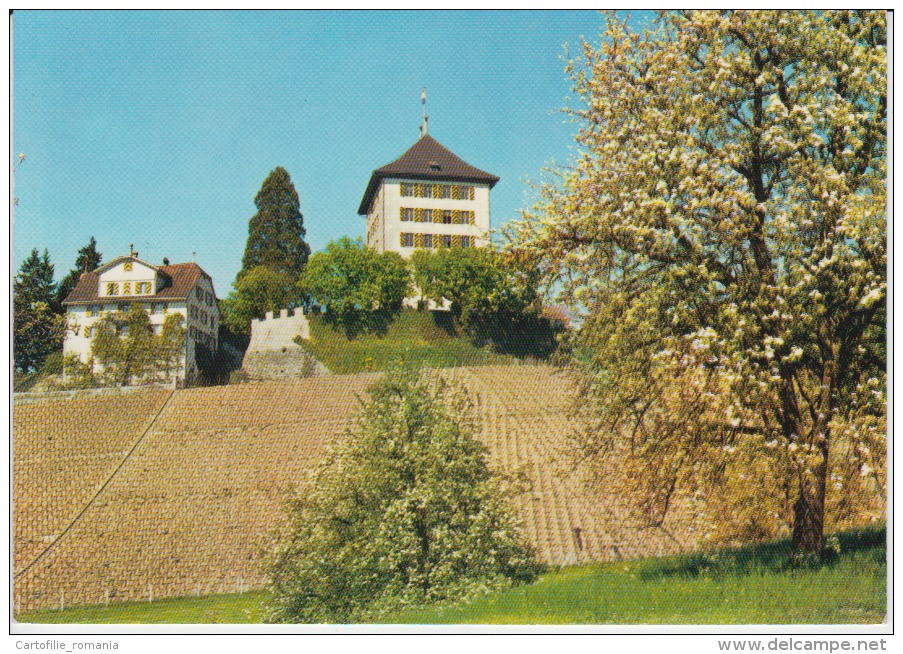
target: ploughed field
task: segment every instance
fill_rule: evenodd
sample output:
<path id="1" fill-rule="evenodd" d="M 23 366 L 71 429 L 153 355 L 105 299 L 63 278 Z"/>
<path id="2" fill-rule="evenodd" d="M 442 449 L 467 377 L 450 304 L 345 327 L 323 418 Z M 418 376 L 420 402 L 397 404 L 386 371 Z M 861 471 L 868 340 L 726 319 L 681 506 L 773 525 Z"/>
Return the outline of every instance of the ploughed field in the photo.
<path id="1" fill-rule="evenodd" d="M 259 564 L 270 533 L 282 520 L 284 499 L 291 488 L 302 488 L 325 447 L 337 440 L 351 423 L 375 374 L 355 374 L 188 390 L 135 392 L 127 395 L 18 405 L 14 408 L 14 469 L 15 597 L 17 610 L 86 604 L 233 592 L 264 587 L 266 581 Z M 627 499 L 588 483 L 566 452 L 567 437 L 576 426 L 568 414 L 572 386 L 565 375 L 545 366 L 520 365 L 449 369 L 434 373 L 465 386 L 471 395 L 492 466 L 524 480 L 513 503 L 542 562 L 557 565 L 669 554 L 692 547 L 692 532 L 674 516 L 661 528 L 647 528 L 631 517 Z"/>

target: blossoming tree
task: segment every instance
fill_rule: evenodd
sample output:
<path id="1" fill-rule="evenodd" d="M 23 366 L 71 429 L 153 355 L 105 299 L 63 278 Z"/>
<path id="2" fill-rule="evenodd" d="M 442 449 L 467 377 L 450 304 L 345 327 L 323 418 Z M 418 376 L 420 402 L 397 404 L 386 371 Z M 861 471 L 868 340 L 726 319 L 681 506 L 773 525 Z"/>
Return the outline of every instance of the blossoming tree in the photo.
<path id="1" fill-rule="evenodd" d="M 575 349 L 589 374 L 586 391 L 596 423 L 579 441 L 581 451 L 589 460 L 617 447 L 625 451 L 629 479 L 643 487 L 650 516 L 660 521 L 680 486 L 695 488 L 697 496 L 726 485 L 750 496 L 749 512 L 784 511 L 797 552 L 817 552 L 825 526 L 826 495 L 834 493 L 828 507 L 839 512 L 853 492 L 881 494 L 885 443 L 886 163 L 886 20 L 884 12 L 702 12 L 666 13 L 640 34 L 611 14 L 600 47 L 583 43 L 582 56 L 567 63 L 581 105 L 571 113 L 580 123 L 578 158 L 543 189 L 542 201 L 511 228 L 515 246 L 534 255 L 550 284 L 573 306 L 587 310 L 588 317 Z"/>

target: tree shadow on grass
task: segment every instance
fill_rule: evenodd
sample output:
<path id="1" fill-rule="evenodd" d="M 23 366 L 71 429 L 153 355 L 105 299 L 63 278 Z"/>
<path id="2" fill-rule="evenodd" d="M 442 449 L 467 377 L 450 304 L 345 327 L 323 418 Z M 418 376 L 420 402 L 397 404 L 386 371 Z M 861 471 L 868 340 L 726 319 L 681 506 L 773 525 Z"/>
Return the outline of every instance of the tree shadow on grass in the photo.
<path id="1" fill-rule="evenodd" d="M 397 312 L 388 310 L 366 311 L 356 309 L 339 314 L 328 312 L 323 315 L 324 321 L 334 329 L 343 333 L 347 339 L 353 340 L 365 334 L 374 334 L 378 336 L 385 336 L 396 316 Z"/>
<path id="2" fill-rule="evenodd" d="M 695 578 L 701 576 L 742 576 L 756 574 L 785 572 L 792 569 L 815 569 L 836 564 L 839 559 L 858 553 L 870 553 L 878 559 L 886 558 L 886 526 L 856 529 L 830 535 L 825 538 L 821 555 L 802 560 L 794 559 L 791 543 L 789 539 L 703 553 L 646 561 L 638 572 L 639 578 L 645 580 L 673 577 Z"/>

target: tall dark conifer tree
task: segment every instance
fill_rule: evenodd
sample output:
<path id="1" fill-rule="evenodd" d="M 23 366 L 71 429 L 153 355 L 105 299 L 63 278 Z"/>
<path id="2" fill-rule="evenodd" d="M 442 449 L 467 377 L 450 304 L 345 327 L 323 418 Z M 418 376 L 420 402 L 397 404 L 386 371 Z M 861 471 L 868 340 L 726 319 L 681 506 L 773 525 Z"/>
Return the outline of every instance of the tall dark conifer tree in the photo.
<path id="1" fill-rule="evenodd" d="M 297 279 L 306 265 L 311 250 L 303 238 L 306 234 L 300 209 L 299 197 L 286 170 L 279 166 L 269 173 L 255 199 L 255 204 L 258 210 L 249 222 L 249 233 L 241 270 L 238 274 L 239 279 L 254 267 L 262 265 Z"/>
<path id="2" fill-rule="evenodd" d="M 80 249 L 75 262 L 75 266 L 63 279 L 60 283 L 57 292 L 56 309 L 62 311 L 62 303 L 75 287 L 80 277 L 83 273 L 92 271 L 99 267 L 102 261 L 102 253 L 98 252 L 96 247 L 97 245 L 95 238 L 91 236 L 88 244 Z"/>
<path id="3" fill-rule="evenodd" d="M 47 250 L 41 256 L 37 249 L 33 249 L 29 256 L 23 263 L 14 281 L 13 289 L 14 297 L 14 361 L 17 372 L 26 373 L 38 369 L 48 354 L 61 350 L 65 322 L 62 317 L 53 313 L 52 308 L 56 298 L 56 286 L 54 282 L 54 267 L 50 262 Z"/>

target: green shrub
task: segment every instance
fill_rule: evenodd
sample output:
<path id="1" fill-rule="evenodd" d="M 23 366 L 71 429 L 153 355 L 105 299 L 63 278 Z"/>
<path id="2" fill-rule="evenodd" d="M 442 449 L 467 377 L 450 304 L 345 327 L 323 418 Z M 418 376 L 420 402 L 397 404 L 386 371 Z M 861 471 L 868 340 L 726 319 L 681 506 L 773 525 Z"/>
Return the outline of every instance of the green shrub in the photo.
<path id="1" fill-rule="evenodd" d="M 289 524 L 271 553 L 268 567 L 273 595 L 268 620 L 275 622 L 356 622 L 372 619 L 394 609 L 465 599 L 492 590 L 532 580 L 537 572 L 530 547 L 524 543 L 498 478 L 486 467 L 484 447 L 477 439 L 467 396 L 441 383 L 431 384 L 409 369 L 395 368 L 370 388 L 371 399 L 346 439 L 315 471 L 311 486 L 291 499 Z"/>

